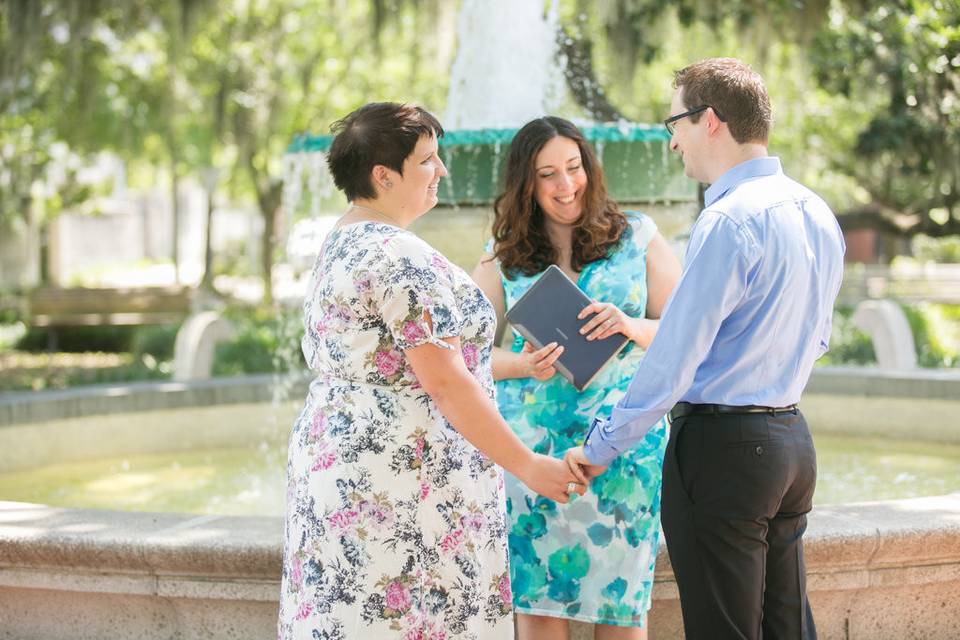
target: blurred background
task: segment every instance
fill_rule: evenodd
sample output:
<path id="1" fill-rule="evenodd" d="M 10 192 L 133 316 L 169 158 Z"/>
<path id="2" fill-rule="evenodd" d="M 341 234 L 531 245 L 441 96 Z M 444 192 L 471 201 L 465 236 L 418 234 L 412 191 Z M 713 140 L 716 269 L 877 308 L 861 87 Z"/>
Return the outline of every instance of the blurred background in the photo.
<path id="1" fill-rule="evenodd" d="M 0 391 L 18 391 L 174 378 L 176 337 L 189 317 L 212 310 L 228 327 L 214 346 L 209 365 L 183 378 L 299 370 L 299 306 L 306 273 L 326 229 L 343 204 L 323 174 L 323 151 L 329 124 L 365 102 L 380 100 L 417 102 L 436 114 L 461 142 L 443 147 L 452 170 L 444 202 L 415 228 L 469 270 L 482 246 L 510 130 L 547 111 L 588 126 L 602 122 L 631 139 L 634 123 L 659 123 L 668 113 L 673 71 L 705 56 L 730 55 L 745 59 L 765 76 L 776 115 L 770 152 L 781 157 L 786 172 L 821 193 L 836 211 L 847 240 L 847 279 L 838 309 L 832 348 L 821 364 L 876 364 L 876 346 L 851 316 L 862 300 L 885 298 L 900 307 L 909 325 L 919 368 L 956 368 L 960 350 L 960 10 L 955 1 L 757 0 L 569 0 L 483 3 L 466 0 L 2 0 L 0 15 Z M 684 234 L 697 215 L 698 185 L 685 184 L 661 126 L 642 128 L 647 169 L 634 173 L 627 158 L 622 183 L 651 187 L 643 196 L 618 195 L 652 213 L 682 253 Z"/>
<path id="2" fill-rule="evenodd" d="M 493 204 L 512 135 L 525 121 L 548 113 L 570 118 L 582 127 L 600 157 L 611 193 L 624 207 L 649 213 L 681 257 L 704 188 L 685 177 L 661 121 L 668 115 L 673 72 L 705 56 L 739 56 L 764 75 L 775 111 L 771 153 L 780 156 L 786 173 L 819 192 L 835 210 L 847 242 L 845 278 L 835 312 L 830 350 L 817 364 L 801 402 L 818 446 L 818 482 L 808 538 L 817 623 L 826 638 L 949 637 L 956 625 L 957 497 L 960 484 L 960 28 L 960 1 L 945 0 L 0 0 L 0 566 L 0 635 L 28 638 L 270 637 L 275 634 L 287 440 L 310 379 L 300 352 L 302 298 L 315 254 L 345 204 L 324 167 L 330 124 L 370 100 L 417 102 L 438 116 L 447 131 L 439 151 L 451 174 L 440 183 L 440 204 L 412 229 L 469 271 L 488 238 Z M 673 587 L 655 592 L 651 638 L 681 637 L 679 613 Z"/>

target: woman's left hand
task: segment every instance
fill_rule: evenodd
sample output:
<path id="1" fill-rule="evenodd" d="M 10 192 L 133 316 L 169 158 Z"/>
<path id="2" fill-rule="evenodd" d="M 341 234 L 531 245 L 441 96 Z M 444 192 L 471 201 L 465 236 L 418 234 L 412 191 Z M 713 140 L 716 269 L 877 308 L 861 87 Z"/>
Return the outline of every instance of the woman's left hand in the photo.
<path id="1" fill-rule="evenodd" d="M 588 340 L 604 339 L 616 333 L 620 333 L 634 341 L 634 332 L 635 334 L 633 323 L 634 319 L 628 316 L 614 304 L 603 302 L 594 301 L 582 310 L 578 316 L 581 320 L 591 315 L 595 314 L 580 330 L 580 334 L 585 335 Z"/>

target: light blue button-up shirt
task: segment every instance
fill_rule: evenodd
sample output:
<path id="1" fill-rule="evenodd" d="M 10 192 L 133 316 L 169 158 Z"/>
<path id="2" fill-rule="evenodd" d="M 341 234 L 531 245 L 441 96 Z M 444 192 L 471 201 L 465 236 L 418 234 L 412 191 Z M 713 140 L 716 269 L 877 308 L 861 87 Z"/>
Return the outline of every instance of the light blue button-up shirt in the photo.
<path id="1" fill-rule="evenodd" d="M 683 273 L 664 310 L 658 330 L 625 395 L 608 417 L 595 419 L 585 445 L 585 455 L 594 464 L 605 465 L 639 442 L 650 428 L 679 401 L 733 405 L 787 406 L 798 402 L 815 362 L 828 348 L 833 305 L 841 283 L 845 245 L 837 220 L 827 204 L 810 190 L 783 175 L 778 157 L 762 157 L 741 163 L 723 174 L 705 193 L 705 207 L 691 231 Z"/>

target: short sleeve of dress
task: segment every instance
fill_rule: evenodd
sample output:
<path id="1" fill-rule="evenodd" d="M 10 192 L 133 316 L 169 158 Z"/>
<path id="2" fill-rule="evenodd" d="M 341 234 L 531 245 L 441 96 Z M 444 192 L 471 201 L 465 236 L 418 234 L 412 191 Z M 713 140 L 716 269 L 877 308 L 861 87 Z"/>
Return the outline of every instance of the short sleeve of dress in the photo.
<path id="1" fill-rule="evenodd" d="M 457 303 L 453 268 L 447 259 L 418 238 L 407 234 L 399 234 L 389 238 L 375 267 L 377 273 L 374 295 L 378 301 L 382 318 L 397 347 L 403 351 L 429 342 L 443 348 L 454 348 L 441 339 L 460 336 L 466 321 Z"/>
<path id="2" fill-rule="evenodd" d="M 641 213 L 632 211 L 627 214 L 633 231 L 634 241 L 636 245 L 645 249 L 649 244 L 658 230 L 657 226 L 651 217 Z"/>

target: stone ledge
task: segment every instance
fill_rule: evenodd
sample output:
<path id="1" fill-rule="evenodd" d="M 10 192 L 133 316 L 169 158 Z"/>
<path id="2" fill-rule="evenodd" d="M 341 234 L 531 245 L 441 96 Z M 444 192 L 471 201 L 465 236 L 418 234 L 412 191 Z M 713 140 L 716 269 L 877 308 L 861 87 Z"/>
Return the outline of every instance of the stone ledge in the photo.
<path id="1" fill-rule="evenodd" d="M 24 589 L 36 589 L 88 593 L 119 594 L 173 598 L 270 602 L 277 601 L 279 592 L 279 579 L 249 580 L 209 577 L 177 577 L 148 574 L 115 573 L 74 568 L 40 567 L 25 569 L 0 566 L 0 585 L 7 588 Z"/>
<path id="2" fill-rule="evenodd" d="M 96 574 L 103 576 L 104 589 L 113 584 L 126 593 L 159 593 L 160 583 L 182 595 L 194 590 L 198 597 L 214 597 L 212 586 L 276 584 L 279 580 L 282 550 L 282 519 L 274 517 L 235 517 L 61 509 L 25 503 L 0 502 L 0 584 L 13 587 L 25 580 L 43 580 L 37 572 L 50 571 L 62 575 L 77 574 L 76 589 L 87 590 Z M 818 508 L 811 514 L 805 550 L 810 579 L 831 590 L 889 583 L 892 576 L 909 573 L 925 583 L 957 579 L 960 569 L 960 493 L 934 497 Z M 675 597 L 671 568 L 665 548 L 661 547 L 655 578 L 663 597 Z M 58 587 L 71 589 L 68 583 L 59 583 Z"/>
<path id="3" fill-rule="evenodd" d="M 207 578 L 241 578 L 245 580 L 277 580 L 281 561 L 282 519 L 266 517 L 192 516 L 187 514 L 128 512 L 54 508 L 26 503 L 0 502 L 0 567 L 93 569 L 105 572 L 115 571 L 153 575 L 200 576 Z"/>
<path id="4" fill-rule="evenodd" d="M 176 408 L 271 401 L 277 377 L 272 374 L 240 376 L 183 382 L 146 382 L 117 385 L 94 385 L 64 390 L 7 393 L 0 397 L 0 427 L 10 425 L 95 415 Z M 902 371 L 863 367 L 819 367 L 814 370 L 804 393 L 839 395 L 886 396 L 905 398 L 935 398 L 953 401 L 960 397 L 960 371 L 927 369 Z M 280 378 L 293 397 L 302 397 L 312 377 L 306 372 Z"/>
<path id="5" fill-rule="evenodd" d="M 0 398 L 0 426 L 57 420 L 86 416 L 204 406 L 271 401 L 277 377 L 270 374 L 218 378 L 202 380 L 93 385 L 62 390 L 5 393 Z M 280 378 L 298 396 L 303 397 L 311 376 L 298 375 Z"/>
<path id="6" fill-rule="evenodd" d="M 267 638 L 275 624 L 281 567 L 282 519 L 275 517 L 227 517 L 60 509 L 24 503 L 0 502 L 0 619 L 29 620 L 3 638 L 194 638 L 207 637 L 210 629 L 224 630 L 224 638 Z M 822 638 L 872 639 L 904 637 L 953 638 L 960 629 L 960 613 L 949 608 L 960 596 L 960 493 L 945 496 L 818 508 L 811 515 L 806 542 L 808 589 Z M 653 640 L 682 637 L 677 589 L 665 548 L 660 547 L 650 619 L 650 636 Z M 68 617 L 50 617 L 51 607 L 72 611 L 86 620 L 79 626 Z M 592 637 L 589 625 L 573 624 L 572 639 Z M 164 620 L 165 629 L 156 627 L 155 620 Z"/>
<path id="7" fill-rule="evenodd" d="M 818 393 L 836 395 L 852 395 L 918 398 L 937 398 L 949 400 L 960 398 L 960 369 L 932 369 L 896 370 L 867 367 L 816 367 L 803 393 Z"/>

